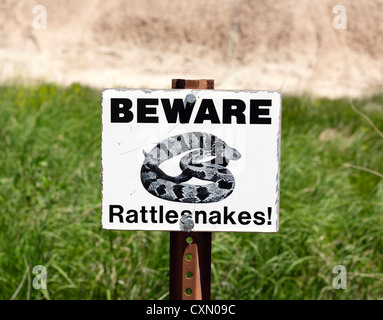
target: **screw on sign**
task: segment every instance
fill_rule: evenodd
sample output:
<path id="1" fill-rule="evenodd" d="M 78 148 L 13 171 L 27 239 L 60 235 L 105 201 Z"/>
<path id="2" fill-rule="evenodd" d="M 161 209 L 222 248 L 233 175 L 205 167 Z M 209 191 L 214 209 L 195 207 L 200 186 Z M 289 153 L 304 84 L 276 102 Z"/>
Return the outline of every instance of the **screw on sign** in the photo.
<path id="1" fill-rule="evenodd" d="M 194 223 L 192 215 L 185 215 L 183 216 L 182 216 L 180 221 L 181 225 L 183 225 L 184 230 L 189 232 L 193 229 L 194 225 Z"/>
<path id="2" fill-rule="evenodd" d="M 214 80 L 187 80 L 173 79 L 172 90 L 107 89 L 102 92 L 102 228 L 109 230 L 153 230 L 170 231 L 170 285 L 169 296 L 170 300 L 193 299 L 210 300 L 211 256 L 211 232 L 277 232 L 279 227 L 279 194 L 281 130 L 281 97 L 278 91 L 226 91 L 214 90 Z"/>

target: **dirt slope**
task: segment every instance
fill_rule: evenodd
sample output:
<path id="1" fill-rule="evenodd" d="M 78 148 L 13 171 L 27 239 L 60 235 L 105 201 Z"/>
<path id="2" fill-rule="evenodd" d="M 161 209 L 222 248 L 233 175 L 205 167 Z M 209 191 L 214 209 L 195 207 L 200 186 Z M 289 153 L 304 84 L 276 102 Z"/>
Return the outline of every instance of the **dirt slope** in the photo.
<path id="1" fill-rule="evenodd" d="M 236 0 L 195 0 L 191 1 L 151 0 L 111 0 L 107 1 L 91 0 L 41 0 L 37 1 L 0 0 L 0 82 L 12 79 L 39 79 L 64 83 L 80 82 L 98 87 L 129 87 L 170 88 L 171 78 L 215 78 L 217 89 L 280 89 L 284 92 L 299 92 L 308 91 L 318 95 L 336 96 L 343 95 L 355 96 L 375 90 L 383 84 L 383 0 L 346 0 L 343 4 L 347 10 L 347 30 L 333 29 L 333 20 L 336 15 L 332 11 L 339 1 L 321 0 L 288 0 L 284 1 Z M 37 14 L 32 12 L 36 4 L 44 5 L 47 10 L 47 29 L 36 29 L 32 25 Z"/>

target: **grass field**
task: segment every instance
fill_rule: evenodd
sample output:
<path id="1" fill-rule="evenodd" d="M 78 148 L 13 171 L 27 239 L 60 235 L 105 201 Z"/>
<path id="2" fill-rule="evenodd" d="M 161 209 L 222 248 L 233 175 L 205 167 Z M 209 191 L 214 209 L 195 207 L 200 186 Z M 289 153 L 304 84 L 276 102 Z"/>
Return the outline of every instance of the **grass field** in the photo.
<path id="1" fill-rule="evenodd" d="M 49 84 L 30 86 L 0 86 L 0 299 L 168 299 L 169 255 L 169 232 L 115 231 L 101 230 L 100 213 L 101 189 L 101 132 L 101 92 L 77 84 L 64 88 Z M 280 230 L 278 234 L 213 233 L 212 256 L 212 299 L 383 299 L 383 137 L 379 129 L 383 131 L 383 94 L 370 97 L 351 101 L 347 99 L 334 100 L 313 98 L 309 96 L 293 97 L 283 96 Z M 46 291 L 33 289 L 33 268 L 37 265 L 44 265 L 48 271 Z M 331 272 L 337 264 L 347 268 L 347 289 L 335 290 L 331 284 L 335 275 Z"/>

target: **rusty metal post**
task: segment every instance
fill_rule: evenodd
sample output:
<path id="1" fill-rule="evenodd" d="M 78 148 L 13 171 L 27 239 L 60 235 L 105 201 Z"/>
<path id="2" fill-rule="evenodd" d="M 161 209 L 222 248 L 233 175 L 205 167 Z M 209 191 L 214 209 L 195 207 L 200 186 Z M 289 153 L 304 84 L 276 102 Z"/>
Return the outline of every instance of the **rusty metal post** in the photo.
<path id="1" fill-rule="evenodd" d="M 175 231 L 170 233 L 170 253 L 169 296 L 170 300 L 210 300 L 211 266 L 211 232 L 181 232 Z M 214 89 L 214 80 L 194 80 L 172 79 L 172 89 Z"/>

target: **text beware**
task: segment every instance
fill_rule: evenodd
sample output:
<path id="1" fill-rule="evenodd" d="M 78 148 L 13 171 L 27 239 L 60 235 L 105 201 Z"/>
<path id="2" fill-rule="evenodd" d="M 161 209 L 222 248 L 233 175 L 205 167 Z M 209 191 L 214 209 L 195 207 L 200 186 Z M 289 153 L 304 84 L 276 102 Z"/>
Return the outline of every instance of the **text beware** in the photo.
<path id="1" fill-rule="evenodd" d="M 138 98 L 135 102 L 128 98 L 111 98 L 111 123 L 127 123 L 131 122 L 136 118 L 136 123 L 159 123 L 157 108 L 161 105 L 168 123 L 176 123 L 178 119 L 182 123 L 188 123 L 201 124 L 208 120 L 212 124 L 229 124 L 233 123 L 240 124 L 253 124 L 270 125 L 272 122 L 269 109 L 272 105 L 272 99 L 251 99 L 247 106 L 245 101 L 238 99 L 222 99 L 222 114 L 219 115 L 213 99 L 202 99 L 200 102 L 192 104 L 185 103 L 182 99 L 175 98 L 172 102 L 170 99 L 146 98 Z M 196 106 L 197 112 L 192 120 L 192 113 Z M 131 111 L 136 108 L 136 115 Z"/>

